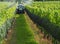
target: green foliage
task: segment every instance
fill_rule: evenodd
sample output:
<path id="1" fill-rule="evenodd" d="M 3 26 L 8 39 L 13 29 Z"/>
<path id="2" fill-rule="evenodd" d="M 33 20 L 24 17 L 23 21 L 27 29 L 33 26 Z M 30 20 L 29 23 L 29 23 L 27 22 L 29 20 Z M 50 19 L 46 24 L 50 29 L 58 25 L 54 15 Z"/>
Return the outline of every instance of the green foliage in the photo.
<path id="1" fill-rule="evenodd" d="M 11 26 L 12 19 L 14 16 L 14 12 L 16 8 L 16 5 L 15 5 L 8 9 L 4 9 L 9 6 L 7 5 L 9 4 L 10 6 L 10 3 L 7 4 L 6 2 L 4 6 L 4 3 L 2 1 L 0 4 L 1 8 L 0 6 L 0 41 L 1 39 L 0 44 L 1 44 L 2 39 L 5 38 L 7 31 Z"/>
<path id="2" fill-rule="evenodd" d="M 60 8 L 60 4 L 59 6 L 60 2 L 59 0 L 59 2 L 57 1 L 58 2 L 55 1 L 53 2 L 32 2 L 34 3 L 30 6 L 26 6 L 27 9 L 32 13 L 40 17 L 41 21 L 40 20 L 41 24 L 40 22 L 41 26 L 43 26 L 47 31 L 48 32 L 51 34 L 53 35 L 51 36 L 53 36 L 59 40 L 60 40 L 60 19 L 59 21 L 60 17 L 60 10 L 59 12 Z"/>
<path id="3" fill-rule="evenodd" d="M 59 25 L 60 21 L 59 23 L 59 17 L 60 19 L 59 15 L 60 17 L 59 13 L 60 15 L 59 11 L 60 9 L 59 8 L 60 6 L 57 4 L 60 4 L 60 3 L 56 2 L 52 3 L 53 2 L 35 2 L 31 5 L 33 6 L 27 6 L 27 9 L 29 9 L 29 11 L 41 17 L 42 19 L 44 17 L 50 20 L 50 22 L 54 23 L 58 25 Z"/>

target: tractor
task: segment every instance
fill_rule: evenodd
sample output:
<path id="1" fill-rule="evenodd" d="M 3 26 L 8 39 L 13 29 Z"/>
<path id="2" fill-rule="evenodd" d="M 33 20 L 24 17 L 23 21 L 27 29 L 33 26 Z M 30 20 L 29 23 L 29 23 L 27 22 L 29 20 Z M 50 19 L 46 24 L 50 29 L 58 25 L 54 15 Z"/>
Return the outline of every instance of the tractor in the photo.
<path id="1" fill-rule="evenodd" d="M 25 8 L 23 4 L 19 4 L 16 9 L 16 14 L 24 14 L 24 12 Z"/>

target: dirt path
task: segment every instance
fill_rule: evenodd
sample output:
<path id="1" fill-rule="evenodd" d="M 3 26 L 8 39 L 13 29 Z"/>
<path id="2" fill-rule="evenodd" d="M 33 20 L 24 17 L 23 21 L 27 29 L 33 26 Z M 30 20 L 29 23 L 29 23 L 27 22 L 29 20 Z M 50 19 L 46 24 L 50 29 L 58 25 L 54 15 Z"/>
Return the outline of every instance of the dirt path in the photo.
<path id="1" fill-rule="evenodd" d="M 30 25 L 29 27 L 25 19 L 24 15 L 17 15 L 20 17 L 17 17 L 16 22 L 14 24 L 16 23 L 15 27 L 14 27 L 10 30 L 9 31 L 7 35 L 7 39 L 5 39 L 3 44 L 34 44 L 32 43 L 36 44 L 36 42 L 34 38 L 34 36 L 32 30 L 30 30 Z M 32 40 L 32 41 L 31 42 L 31 40 Z"/>
<path id="2" fill-rule="evenodd" d="M 42 33 L 41 32 L 39 28 L 38 28 L 36 24 L 34 24 L 34 23 L 29 17 L 26 12 L 25 14 L 26 22 L 30 25 L 31 29 L 33 29 L 34 34 L 36 41 L 38 41 L 39 44 L 52 44 L 52 42 L 53 41 L 49 40 L 43 38 L 44 34 Z"/>
<path id="3" fill-rule="evenodd" d="M 15 30 L 14 32 L 15 24 L 15 18 L 12 24 L 12 26 L 8 31 L 7 38 L 4 39 L 2 44 L 11 44 L 11 42 L 15 41 L 15 37 L 14 39 L 15 35 Z M 13 38 L 13 39 L 12 40 L 12 38 Z"/>

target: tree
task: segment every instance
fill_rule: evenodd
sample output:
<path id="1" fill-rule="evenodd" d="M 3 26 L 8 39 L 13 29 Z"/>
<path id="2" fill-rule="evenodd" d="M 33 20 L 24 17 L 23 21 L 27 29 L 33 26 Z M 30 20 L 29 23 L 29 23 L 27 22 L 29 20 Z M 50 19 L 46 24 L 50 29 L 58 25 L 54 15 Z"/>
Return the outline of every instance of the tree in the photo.
<path id="1" fill-rule="evenodd" d="M 0 0 L 0 1 L 4 1 L 5 0 Z"/>

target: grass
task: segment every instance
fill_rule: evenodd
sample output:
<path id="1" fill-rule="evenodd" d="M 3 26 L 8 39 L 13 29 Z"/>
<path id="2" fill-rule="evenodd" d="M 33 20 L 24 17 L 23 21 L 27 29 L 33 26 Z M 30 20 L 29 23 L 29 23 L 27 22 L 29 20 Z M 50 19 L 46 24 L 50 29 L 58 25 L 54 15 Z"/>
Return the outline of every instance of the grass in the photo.
<path id="1" fill-rule="evenodd" d="M 34 40 L 34 36 L 33 33 L 30 29 L 27 23 L 26 22 L 25 18 L 23 14 L 20 14 L 20 16 L 19 14 L 17 18 L 16 16 L 16 25 L 15 29 L 16 35 L 16 44 L 36 44 L 38 43 Z"/>

